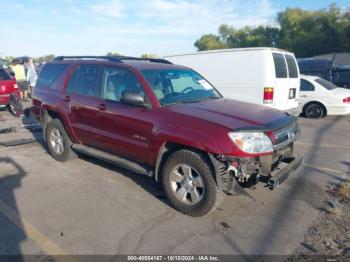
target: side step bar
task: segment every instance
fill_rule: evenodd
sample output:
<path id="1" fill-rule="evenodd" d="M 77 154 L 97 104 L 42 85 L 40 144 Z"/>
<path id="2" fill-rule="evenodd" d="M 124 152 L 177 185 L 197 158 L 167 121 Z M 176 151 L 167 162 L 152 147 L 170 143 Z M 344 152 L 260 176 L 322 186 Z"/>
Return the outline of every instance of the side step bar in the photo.
<path id="1" fill-rule="evenodd" d="M 129 170 L 133 172 L 151 177 L 153 177 L 153 173 L 152 169 L 146 166 L 132 161 L 101 150 L 84 145 L 80 144 L 72 144 L 72 149 L 80 153 L 97 158 L 101 160 L 118 166 Z"/>

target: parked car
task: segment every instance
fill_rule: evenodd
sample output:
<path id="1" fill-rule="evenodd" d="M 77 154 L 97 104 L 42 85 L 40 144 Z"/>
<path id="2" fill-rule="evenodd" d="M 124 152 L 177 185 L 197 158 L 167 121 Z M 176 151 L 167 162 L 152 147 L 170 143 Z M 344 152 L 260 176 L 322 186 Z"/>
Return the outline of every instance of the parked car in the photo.
<path id="1" fill-rule="evenodd" d="M 2 68 L 0 68 L 0 107 L 7 107 L 11 113 L 17 115 L 16 113 L 17 109 L 15 108 L 13 103 L 10 103 L 11 97 L 11 96 L 16 95 L 18 98 L 19 94 L 19 90 L 15 79 L 11 77 L 9 73 Z"/>
<path id="2" fill-rule="evenodd" d="M 271 189 L 275 188 L 300 166 L 302 158 L 293 156 L 293 142 L 298 138 L 299 130 L 295 117 L 270 108 L 226 99 L 203 77 L 191 69 L 173 64 L 161 59 L 141 59 L 126 57 L 58 57 L 52 62 L 48 63 L 43 67 L 34 90 L 32 113 L 43 124 L 43 134 L 50 153 L 56 160 L 64 162 L 74 157 L 76 152 L 86 154 L 115 164 L 141 174 L 152 177 L 161 183 L 170 202 L 177 210 L 192 216 L 203 216 L 215 208 L 223 199 L 224 195 L 233 193 L 236 186 L 241 185 L 249 186 L 263 180 Z"/>
<path id="3" fill-rule="evenodd" d="M 301 85 L 300 106 L 303 113 L 306 117 L 311 118 L 319 118 L 324 117 L 327 115 L 343 115 L 350 114 L 350 89 L 339 88 L 330 82 L 317 76 L 301 75 Z"/>
<path id="4" fill-rule="evenodd" d="M 299 69 L 300 67 L 300 73 L 306 75 L 318 76 L 322 78 L 331 82 L 337 86 L 345 88 L 350 89 L 350 65 L 340 65 L 334 64 L 332 60 L 324 59 L 307 58 L 305 59 L 298 59 Z"/>
<path id="5" fill-rule="evenodd" d="M 164 58 L 172 62 L 192 68 L 207 78 L 210 83 L 217 87 L 224 97 L 271 107 L 277 109 L 288 112 L 294 115 L 299 115 L 298 108 L 298 104 L 300 81 L 299 70 L 293 53 L 279 49 L 273 48 L 239 48 L 233 49 L 219 50 L 200 52 L 190 54 L 167 56 Z"/>

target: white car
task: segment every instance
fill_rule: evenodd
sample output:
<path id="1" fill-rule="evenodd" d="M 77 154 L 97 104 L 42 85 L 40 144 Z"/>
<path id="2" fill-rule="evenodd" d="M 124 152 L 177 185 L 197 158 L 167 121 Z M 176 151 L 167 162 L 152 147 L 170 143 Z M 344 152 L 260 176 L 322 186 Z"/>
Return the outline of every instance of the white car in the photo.
<path id="1" fill-rule="evenodd" d="M 338 87 L 326 80 L 316 76 L 305 75 L 301 75 L 300 100 L 299 106 L 305 116 L 309 118 L 319 118 L 324 117 L 327 115 L 343 115 L 350 114 L 350 90 Z"/>

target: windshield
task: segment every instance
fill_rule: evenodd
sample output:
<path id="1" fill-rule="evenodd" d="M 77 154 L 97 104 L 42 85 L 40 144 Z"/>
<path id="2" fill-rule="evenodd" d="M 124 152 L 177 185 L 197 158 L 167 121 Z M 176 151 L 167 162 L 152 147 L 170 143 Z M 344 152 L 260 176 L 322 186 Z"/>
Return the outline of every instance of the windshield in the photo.
<path id="1" fill-rule="evenodd" d="M 329 90 L 333 90 L 339 87 L 330 82 L 324 79 L 320 78 L 317 79 L 315 81 L 324 87 Z"/>
<path id="2" fill-rule="evenodd" d="M 210 99 L 216 99 L 221 98 L 221 96 L 210 83 L 208 83 L 205 79 L 195 72 L 191 70 L 180 70 L 176 69 L 164 70 L 159 70 L 154 69 L 150 70 L 142 70 L 142 73 L 152 88 L 161 105 L 164 106 L 177 103 L 186 103 L 197 102 Z"/>

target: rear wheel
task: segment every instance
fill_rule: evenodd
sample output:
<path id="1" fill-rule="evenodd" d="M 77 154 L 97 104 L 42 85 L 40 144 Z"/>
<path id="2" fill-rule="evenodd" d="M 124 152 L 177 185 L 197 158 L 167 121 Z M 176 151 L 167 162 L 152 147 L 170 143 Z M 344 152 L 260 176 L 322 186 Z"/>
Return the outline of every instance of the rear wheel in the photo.
<path id="1" fill-rule="evenodd" d="M 67 134 L 61 122 L 57 119 L 54 119 L 48 123 L 46 133 L 46 139 L 50 154 L 51 154 L 53 158 L 61 162 L 64 162 L 71 159 L 75 157 L 76 155 L 71 148 L 72 143 Z"/>
<path id="2" fill-rule="evenodd" d="M 223 192 L 219 190 L 215 181 L 213 172 L 207 160 L 198 153 L 187 150 L 181 150 L 173 153 L 167 159 L 164 166 L 162 180 L 164 189 L 167 196 L 172 205 L 179 211 L 190 216 L 202 216 L 211 212 L 214 208 L 220 204 L 223 197 Z"/>
<path id="3" fill-rule="evenodd" d="M 325 116 L 326 116 L 326 111 L 324 107 L 320 104 L 315 103 L 311 103 L 306 106 L 304 110 L 304 113 L 307 118 L 312 118 L 316 119 L 321 118 Z"/>

